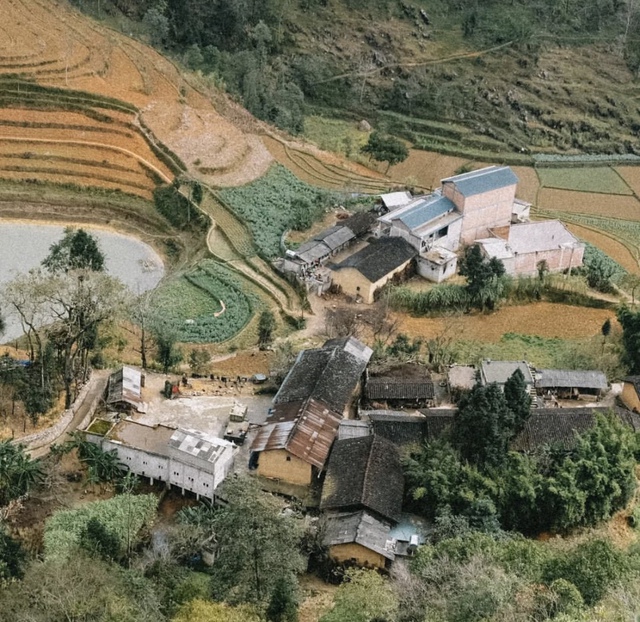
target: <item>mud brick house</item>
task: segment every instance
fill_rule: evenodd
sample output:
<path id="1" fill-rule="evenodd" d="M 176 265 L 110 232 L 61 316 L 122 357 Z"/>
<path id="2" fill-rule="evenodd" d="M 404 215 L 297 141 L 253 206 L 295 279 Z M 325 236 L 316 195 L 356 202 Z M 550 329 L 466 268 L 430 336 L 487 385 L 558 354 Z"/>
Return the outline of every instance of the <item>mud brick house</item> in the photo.
<path id="1" fill-rule="evenodd" d="M 372 436 L 336 441 L 332 450 L 323 487 L 320 507 L 327 515 L 324 543 L 329 549 L 330 556 L 337 562 L 351 562 L 363 566 L 382 568 L 394 558 L 393 544 L 389 535 L 392 526 L 397 523 L 401 515 L 404 481 L 399 452 L 393 443 L 381 437 Z"/>
<path id="2" fill-rule="evenodd" d="M 373 303 L 377 293 L 384 285 L 393 280 L 401 280 L 413 274 L 413 259 L 419 254 L 409 243 L 400 238 L 382 238 L 373 242 L 340 263 L 331 266 L 333 283 L 340 288 L 342 292 L 367 304 Z"/>
<path id="3" fill-rule="evenodd" d="M 540 369 L 536 371 L 535 387 L 539 396 L 551 396 L 563 399 L 596 399 L 604 394 L 608 388 L 608 384 L 606 376 L 603 372 L 596 370 L 585 371 Z"/>
<path id="4" fill-rule="evenodd" d="M 354 337 L 327 341 L 322 348 L 302 351 L 299 355 L 273 400 L 274 406 L 271 420 L 258 433 L 252 444 L 252 464 L 256 467 L 258 475 L 267 479 L 304 488 L 312 485 L 323 471 L 341 420 L 355 415 L 360 394 L 363 374 L 373 351 Z"/>
<path id="5" fill-rule="evenodd" d="M 640 376 L 629 376 L 624 378 L 623 385 L 623 390 L 620 397 L 625 406 L 632 411 L 640 414 Z"/>

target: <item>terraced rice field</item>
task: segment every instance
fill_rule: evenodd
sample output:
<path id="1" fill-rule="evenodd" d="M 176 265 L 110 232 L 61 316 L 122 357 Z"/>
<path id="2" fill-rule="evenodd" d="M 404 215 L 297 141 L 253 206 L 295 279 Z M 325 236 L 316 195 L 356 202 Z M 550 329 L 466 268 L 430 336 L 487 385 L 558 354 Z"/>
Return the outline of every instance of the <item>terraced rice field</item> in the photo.
<path id="1" fill-rule="evenodd" d="M 558 211 L 604 216 L 614 218 L 640 221 L 640 203 L 635 196 L 628 196 L 604 194 L 594 194 L 565 190 L 560 190 L 549 188 L 542 188 L 538 196 L 538 206 L 543 209 Z"/>
<path id="2" fill-rule="evenodd" d="M 632 191 L 638 196 L 640 196 L 640 167 L 632 166 L 620 166 L 616 168 L 617 173 L 621 176 Z"/>
<path id="3" fill-rule="evenodd" d="M 592 193 L 631 195 L 633 192 L 614 168 L 605 166 L 599 167 L 553 168 L 538 168 L 537 171 L 541 184 L 546 187 Z"/>

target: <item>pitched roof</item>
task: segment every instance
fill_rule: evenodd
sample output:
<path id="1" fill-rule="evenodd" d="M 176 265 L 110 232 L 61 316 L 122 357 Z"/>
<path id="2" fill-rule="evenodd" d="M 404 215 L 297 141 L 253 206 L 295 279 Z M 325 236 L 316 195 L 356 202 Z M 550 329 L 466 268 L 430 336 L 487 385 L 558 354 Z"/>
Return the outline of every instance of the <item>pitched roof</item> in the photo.
<path id="1" fill-rule="evenodd" d="M 391 521 L 396 521 L 400 517 L 403 495 L 404 479 L 398 451 L 394 444 L 381 437 L 373 435 L 365 437 L 348 439 L 336 441 L 328 463 L 320 507 L 324 510 L 351 510 L 365 508 Z"/>
<path id="2" fill-rule="evenodd" d="M 425 440 L 427 432 L 427 422 L 425 417 L 420 415 L 410 415 L 401 412 L 387 411 L 371 411 L 366 414 L 371 422 L 372 429 L 375 434 L 384 438 L 393 443 L 400 448 L 408 447 L 413 445 L 420 444 Z M 364 416 L 363 412 L 360 416 Z"/>
<path id="3" fill-rule="evenodd" d="M 455 204 L 447 198 L 442 196 L 438 193 L 433 194 L 417 199 L 396 215 L 392 213 L 390 216 L 391 220 L 400 220 L 407 227 L 412 230 L 422 226 L 431 221 L 436 219 L 445 214 L 456 210 Z"/>
<path id="4" fill-rule="evenodd" d="M 334 271 L 344 268 L 353 268 L 357 270 L 371 282 L 375 283 L 407 262 L 419 253 L 401 237 L 386 237 L 378 239 L 333 267 Z"/>
<path id="5" fill-rule="evenodd" d="M 544 388 L 556 387 L 573 388 L 585 388 L 602 390 L 606 390 L 608 386 L 606 375 L 602 372 L 597 370 L 582 371 L 570 370 L 542 369 L 536 372 L 537 378 L 535 383 L 537 387 Z"/>
<path id="6" fill-rule="evenodd" d="M 402 192 L 397 192 L 382 194 L 380 197 L 384 205 L 389 209 L 396 208 L 400 206 L 406 205 L 412 201 L 412 195 L 407 191 L 400 191 Z"/>
<path id="7" fill-rule="evenodd" d="M 339 413 L 343 413 L 349 402 L 371 355 L 371 350 L 354 338 L 345 348 L 338 346 L 327 346 L 322 348 L 302 351 L 299 355 L 273 400 L 275 404 L 305 400 L 309 398 L 323 402 L 330 408 Z M 354 348 L 360 351 L 358 357 L 350 352 Z M 356 348 L 356 344 L 361 344 L 362 348 Z"/>
<path id="8" fill-rule="evenodd" d="M 121 402 L 125 402 L 137 408 L 142 405 L 141 390 L 141 371 L 130 367 L 124 366 L 109 376 L 108 390 L 106 403 L 111 404 Z"/>
<path id="9" fill-rule="evenodd" d="M 371 400 L 409 400 L 432 399 L 434 396 L 434 386 L 432 381 L 428 378 L 370 377 L 365 386 L 365 396 Z"/>
<path id="10" fill-rule="evenodd" d="M 373 353 L 372 349 L 358 339 L 352 336 L 344 337 L 329 339 L 323 344 L 323 348 L 340 348 L 359 359 L 368 363 Z"/>
<path id="11" fill-rule="evenodd" d="M 325 525 L 323 541 L 324 545 L 329 547 L 338 545 L 356 543 L 379 554 L 392 561 L 395 557 L 390 539 L 390 525 L 374 517 L 365 511 L 356 511 L 358 512 L 333 513 L 327 516 Z"/>
<path id="12" fill-rule="evenodd" d="M 313 239 L 322 242 L 332 250 L 332 251 L 342 246 L 354 238 L 355 236 L 352 230 L 342 224 L 336 225 L 315 235 Z"/>
<path id="13" fill-rule="evenodd" d="M 228 460 L 232 459 L 236 450 L 234 443 L 219 438 L 194 429 L 177 429 L 168 441 L 169 448 L 177 452 L 183 453 L 199 460 L 213 464 L 224 459 Z"/>
<path id="14" fill-rule="evenodd" d="M 265 425 L 259 432 L 251 445 L 251 450 L 258 452 L 279 449 L 284 449 L 304 461 L 320 469 L 324 466 L 337 433 L 342 416 L 330 410 L 323 403 L 310 399 L 296 404 L 298 410 L 294 420 L 281 421 Z"/>
<path id="15" fill-rule="evenodd" d="M 521 371 L 527 384 L 534 385 L 534 380 L 530 368 L 526 361 L 497 361 L 486 359 L 481 362 L 480 369 L 480 374 L 483 384 L 489 384 L 494 382 L 500 384 L 504 384 L 513 374 L 518 368 Z"/>
<path id="16" fill-rule="evenodd" d="M 587 431 L 595 424 L 595 413 L 606 414 L 611 412 L 612 408 L 602 407 L 595 408 L 568 408 L 534 409 L 523 430 L 512 443 L 512 449 L 518 451 L 532 451 L 546 445 L 557 444 L 568 449 L 574 445 L 577 435 Z M 622 409 L 613 409 L 623 423 L 635 429 L 640 422 L 630 417 L 631 413 Z"/>
<path id="17" fill-rule="evenodd" d="M 518 178 L 509 166 L 491 166 L 474 171 L 443 179 L 441 183 L 453 183 L 458 191 L 464 196 L 471 196 L 481 194 L 493 190 L 513 185 L 518 183 Z"/>
<path id="18" fill-rule="evenodd" d="M 515 224 L 511 226 L 508 239 L 508 247 L 515 254 L 523 254 L 557 249 L 563 247 L 573 247 L 584 246 L 566 227 L 563 223 L 557 220 L 546 220 L 538 222 Z"/>
<path id="19" fill-rule="evenodd" d="M 328 256 L 331 254 L 331 249 L 323 241 L 311 240 L 302 244 L 295 252 L 295 256 L 305 263 L 310 263 Z"/>

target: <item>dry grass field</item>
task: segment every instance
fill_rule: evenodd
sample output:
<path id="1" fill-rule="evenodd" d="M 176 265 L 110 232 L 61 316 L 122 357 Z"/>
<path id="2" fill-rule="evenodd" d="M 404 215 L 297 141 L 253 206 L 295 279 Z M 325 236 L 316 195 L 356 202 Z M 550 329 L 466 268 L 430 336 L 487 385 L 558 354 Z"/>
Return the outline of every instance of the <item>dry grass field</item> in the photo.
<path id="1" fill-rule="evenodd" d="M 539 194 L 538 201 L 538 207 L 545 209 L 586 214 L 591 214 L 627 220 L 640 220 L 640 203 L 635 196 L 629 196 L 605 194 L 593 194 L 582 192 L 549 188 L 542 188 Z"/>

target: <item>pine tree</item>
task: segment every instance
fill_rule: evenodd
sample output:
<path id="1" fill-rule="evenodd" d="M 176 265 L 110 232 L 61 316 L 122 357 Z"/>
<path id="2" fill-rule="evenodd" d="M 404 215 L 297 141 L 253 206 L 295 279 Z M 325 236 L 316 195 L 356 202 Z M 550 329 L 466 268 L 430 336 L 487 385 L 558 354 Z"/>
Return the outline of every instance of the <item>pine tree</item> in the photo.
<path id="1" fill-rule="evenodd" d="M 517 368 L 510 378 L 508 378 L 504 386 L 504 394 L 507 405 L 514 415 L 514 423 L 511 438 L 515 437 L 523 428 L 531 413 L 531 398 L 522 371 Z"/>
<path id="2" fill-rule="evenodd" d="M 269 604 L 266 613 L 267 620 L 270 622 L 296 622 L 298 618 L 297 611 L 298 604 L 297 600 L 295 579 L 292 577 L 281 576 L 277 581 L 272 592 Z"/>

